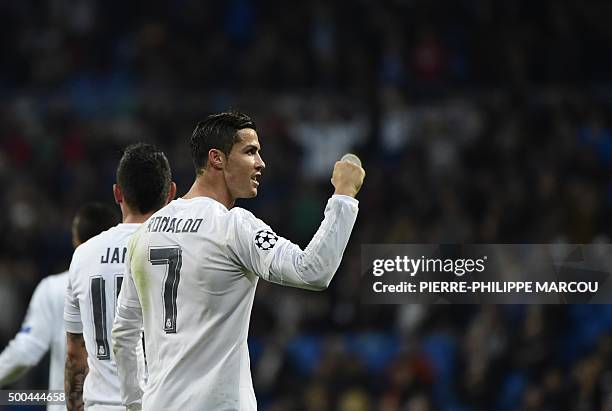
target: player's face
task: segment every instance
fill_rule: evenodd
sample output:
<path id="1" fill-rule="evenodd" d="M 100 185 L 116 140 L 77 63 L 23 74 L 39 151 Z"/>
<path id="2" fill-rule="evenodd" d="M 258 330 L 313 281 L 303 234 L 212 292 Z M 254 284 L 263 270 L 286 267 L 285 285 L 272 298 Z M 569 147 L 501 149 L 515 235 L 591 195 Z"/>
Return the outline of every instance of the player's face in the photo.
<path id="1" fill-rule="evenodd" d="M 225 180 L 230 193 L 234 199 L 241 198 L 249 198 L 257 196 L 259 183 L 258 179 L 261 175 L 265 165 L 260 155 L 260 146 L 256 131 L 250 128 L 242 129 L 237 132 L 238 140 L 233 146 L 228 157 L 225 169 Z"/>

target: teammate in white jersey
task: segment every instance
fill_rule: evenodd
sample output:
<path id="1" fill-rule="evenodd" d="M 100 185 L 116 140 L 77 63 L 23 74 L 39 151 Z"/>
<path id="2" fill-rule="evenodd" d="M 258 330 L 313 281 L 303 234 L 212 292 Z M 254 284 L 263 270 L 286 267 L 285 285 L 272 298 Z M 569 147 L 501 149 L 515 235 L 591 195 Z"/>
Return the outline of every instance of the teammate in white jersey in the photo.
<path id="1" fill-rule="evenodd" d="M 120 408 L 119 384 L 110 336 L 115 311 L 116 299 L 122 284 L 126 249 L 129 238 L 141 224 L 154 212 L 174 198 L 176 188 L 171 179 L 171 170 L 165 155 L 154 147 L 146 144 L 137 144 L 127 147 L 117 169 L 117 183 L 113 187 L 115 201 L 120 205 L 123 222 L 92 238 L 76 249 L 70 266 L 66 293 L 64 317 L 67 334 L 67 352 L 65 370 L 65 387 L 68 409 L 112 410 Z M 142 357 L 137 370 L 142 377 L 144 370 L 144 362 Z"/>
<path id="2" fill-rule="evenodd" d="M 66 351 L 66 334 L 63 326 L 64 298 L 68 276 L 67 272 L 49 276 L 42 280 L 36 288 L 29 305 L 26 317 L 19 332 L 0 355 L 0 386 L 9 384 L 16 380 L 27 370 L 39 363 L 46 352 L 50 349 L 49 390 L 63 390 L 64 384 L 64 366 Z M 97 203 L 89 203 L 78 209 L 72 225 L 72 241 L 75 248 L 83 242 L 116 224 L 119 220 L 118 214 L 109 206 Z M 64 405 L 48 405 L 47 409 L 51 411 L 66 410 Z"/>
<path id="3" fill-rule="evenodd" d="M 259 184 L 257 180 L 265 166 L 260 154 L 260 145 L 254 123 L 248 116 L 238 113 L 220 113 L 198 124 L 191 138 L 191 149 L 197 176 L 188 193 L 155 213 L 136 233 L 130 243 L 126 260 L 126 275 L 119 299 L 113 332 L 114 348 L 119 370 L 123 400 L 128 409 L 138 409 L 142 396 L 142 408 L 147 411 L 166 410 L 234 410 L 249 411 L 257 408 L 251 377 L 247 338 L 250 316 L 256 287 L 259 277 L 279 284 L 321 291 L 327 287 L 339 265 L 358 212 L 358 203 L 354 198 L 362 184 L 365 173 L 361 167 L 347 162 L 336 162 L 332 177 L 335 193 L 328 201 L 323 222 L 305 250 L 278 235 L 267 225 L 242 208 L 233 207 L 235 199 L 256 197 Z M 143 322 L 144 327 L 149 377 L 146 389 L 142 392 L 132 371 L 136 365 L 134 349 Z"/>

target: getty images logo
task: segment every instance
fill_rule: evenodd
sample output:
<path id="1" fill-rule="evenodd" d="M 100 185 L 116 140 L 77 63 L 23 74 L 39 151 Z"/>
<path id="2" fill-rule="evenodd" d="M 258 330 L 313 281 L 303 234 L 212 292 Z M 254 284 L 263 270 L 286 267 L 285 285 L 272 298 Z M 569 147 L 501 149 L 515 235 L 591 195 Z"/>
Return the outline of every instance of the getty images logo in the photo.
<path id="1" fill-rule="evenodd" d="M 372 272 L 374 276 L 380 277 L 386 273 L 395 272 L 402 272 L 414 277 L 418 272 L 431 273 L 452 273 L 457 276 L 460 277 L 467 273 L 478 272 L 483 272 L 485 269 L 485 262 L 488 258 L 486 255 L 479 259 L 461 258 L 454 259 L 428 258 L 422 256 L 419 258 L 412 258 L 405 256 L 398 256 L 393 259 L 374 259 Z"/>

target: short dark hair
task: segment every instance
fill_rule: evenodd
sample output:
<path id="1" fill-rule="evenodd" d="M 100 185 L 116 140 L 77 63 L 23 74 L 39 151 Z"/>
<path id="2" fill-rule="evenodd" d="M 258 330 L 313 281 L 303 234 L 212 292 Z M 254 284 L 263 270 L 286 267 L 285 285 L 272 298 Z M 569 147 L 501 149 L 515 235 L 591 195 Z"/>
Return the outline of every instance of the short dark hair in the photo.
<path id="1" fill-rule="evenodd" d="M 248 115 L 234 111 L 230 111 L 217 114 L 209 115 L 205 120 L 198 122 L 191 136 L 190 143 L 191 155 L 196 172 L 200 174 L 202 169 L 206 166 L 208 159 L 208 152 L 212 149 L 219 149 L 227 156 L 230 152 L 233 146 L 237 141 L 237 131 L 242 129 L 249 128 L 256 130 L 256 126 L 254 122 Z"/>
<path id="2" fill-rule="evenodd" d="M 125 202 L 130 208 L 143 214 L 157 210 L 165 204 L 171 185 L 171 169 L 165 154 L 152 145 L 143 143 L 137 143 L 129 146 L 125 149 L 117 169 L 117 183 L 120 188 Z"/>
<path id="3" fill-rule="evenodd" d="M 73 221 L 73 228 L 76 239 L 79 243 L 83 243 L 92 237 L 120 223 L 121 219 L 117 210 L 109 205 L 95 202 L 85 204 L 78 209 Z"/>

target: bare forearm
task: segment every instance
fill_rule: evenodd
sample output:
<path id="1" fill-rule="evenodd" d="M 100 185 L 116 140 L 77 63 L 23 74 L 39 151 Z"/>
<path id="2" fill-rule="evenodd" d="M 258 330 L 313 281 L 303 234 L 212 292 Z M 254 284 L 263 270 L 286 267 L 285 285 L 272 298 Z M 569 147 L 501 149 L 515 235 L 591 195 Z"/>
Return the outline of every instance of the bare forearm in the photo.
<path id="1" fill-rule="evenodd" d="M 84 409 L 83 396 L 83 387 L 86 376 L 88 372 L 87 357 L 84 340 L 81 334 L 77 334 L 67 333 L 67 352 L 65 368 L 65 381 L 64 385 L 66 396 L 66 404 L 69 411 L 75 410 L 79 411 Z"/>

